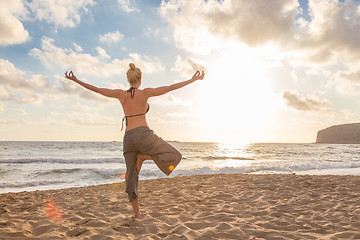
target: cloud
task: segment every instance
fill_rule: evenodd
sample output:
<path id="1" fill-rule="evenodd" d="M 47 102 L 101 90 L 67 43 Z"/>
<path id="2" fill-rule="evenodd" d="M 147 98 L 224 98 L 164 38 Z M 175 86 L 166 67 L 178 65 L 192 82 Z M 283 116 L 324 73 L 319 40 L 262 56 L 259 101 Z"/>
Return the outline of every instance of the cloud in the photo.
<path id="1" fill-rule="evenodd" d="M 27 73 L 17 68 L 10 62 L 4 59 L 0 59 L 0 82 L 1 86 L 0 91 L 0 99 L 4 101 L 13 101 L 24 104 L 29 103 L 40 104 L 43 98 L 39 92 L 46 91 L 50 89 L 50 85 L 49 80 L 46 76 L 34 74 Z"/>
<path id="2" fill-rule="evenodd" d="M 167 95 L 162 95 L 158 97 L 154 98 L 151 99 L 151 104 L 156 104 L 162 106 L 183 106 L 190 107 L 192 104 L 190 100 L 183 99 L 179 97 L 177 97 L 171 94 L 165 94 Z"/>
<path id="3" fill-rule="evenodd" d="M 167 125 L 171 125 L 171 126 L 175 125 L 188 126 L 193 126 L 191 127 L 199 126 L 199 123 L 197 122 L 192 119 L 193 115 L 186 113 L 188 112 L 184 112 L 178 113 L 180 112 L 176 112 L 172 113 L 167 113 L 166 116 L 169 116 L 165 118 L 164 116 L 162 117 L 149 116 L 148 118 L 148 122 L 152 125 L 158 125 L 163 127 Z"/>
<path id="4" fill-rule="evenodd" d="M 100 47 L 96 47 L 96 49 L 100 58 L 105 59 L 111 59 L 110 55 L 108 55 L 104 49 Z"/>
<path id="5" fill-rule="evenodd" d="M 341 80 L 343 80 L 353 84 L 360 84 L 360 69 L 356 69 L 358 70 L 350 71 L 344 71 L 338 72 L 336 77 Z"/>
<path id="6" fill-rule="evenodd" d="M 293 20 L 299 5 L 297 1 L 293 0 L 286 1 L 280 0 L 271 1 L 270 5 L 267 0 L 243 1 L 233 0 L 220 3 L 219 2 L 215 8 L 209 8 L 205 20 L 209 25 L 209 28 L 212 33 L 219 35 L 225 38 L 232 38 L 234 37 L 250 46 L 261 45 L 270 41 L 277 41 L 287 33 L 291 33 L 293 26 Z"/>
<path id="7" fill-rule="evenodd" d="M 321 126 L 321 127 L 328 124 L 324 124 L 324 122 L 320 122 L 315 120 L 307 119 L 296 118 L 292 118 L 291 121 L 292 124 L 300 126 L 305 126 L 313 128 L 320 128 L 316 126 Z"/>
<path id="8" fill-rule="evenodd" d="M 1 86 L 0 87 L 0 100 L 5 102 L 10 101 L 15 102 L 21 104 L 41 104 L 43 99 L 41 95 L 41 94 L 35 92 L 27 91 L 14 91 L 8 90 Z"/>
<path id="9" fill-rule="evenodd" d="M 14 112 L 20 115 L 27 115 L 27 112 L 23 109 L 14 109 Z"/>
<path id="10" fill-rule="evenodd" d="M 83 12 L 87 13 L 89 11 L 88 7 L 96 4 L 93 0 L 75 0 L 77 1 L 69 0 L 54 0 L 50 1 L 46 0 L 33 0 L 27 4 L 31 11 L 35 16 L 33 17 L 41 21 L 46 21 L 55 25 L 55 26 L 68 27 L 74 27 L 80 23 L 81 19 L 81 13 Z"/>
<path id="11" fill-rule="evenodd" d="M 333 84 L 339 93 L 346 95 L 359 95 L 360 93 L 360 68 L 350 68 L 348 69 L 343 71 L 339 71 L 335 74 L 335 79 L 333 82 Z"/>
<path id="12" fill-rule="evenodd" d="M 118 31 L 114 32 L 109 32 L 103 35 L 100 35 L 99 40 L 100 43 L 105 44 L 110 44 L 115 43 L 123 39 L 124 37 L 125 36 Z"/>
<path id="13" fill-rule="evenodd" d="M 291 46 L 292 50 L 295 50 L 297 55 L 304 55 L 301 63 L 310 63 L 309 62 L 320 64 L 334 64 L 341 63 L 350 66 L 359 65 L 357 60 L 360 56 L 360 7 L 359 3 L 353 0 L 348 0 L 343 2 L 339 1 L 321 1 L 309 0 L 309 12 L 310 20 L 298 28 L 298 40 L 291 43 L 287 47 Z"/>
<path id="14" fill-rule="evenodd" d="M 336 90 L 340 93 L 344 95 L 353 96 L 359 95 L 360 93 L 360 87 L 353 84 L 344 84 L 344 82 L 340 81 L 335 81 L 334 84 L 336 88 Z"/>
<path id="15" fill-rule="evenodd" d="M 122 84 L 124 83 L 116 82 L 117 83 L 112 82 L 110 83 L 109 84 L 110 88 L 115 89 L 128 89 L 128 85 Z"/>
<path id="16" fill-rule="evenodd" d="M 302 111 L 317 112 L 331 114 L 332 112 L 327 106 L 329 105 L 328 101 L 324 100 L 320 100 L 316 97 L 312 96 L 305 97 L 301 96 L 295 92 L 289 91 L 290 90 L 287 90 L 283 91 L 282 96 L 286 103 L 287 107 L 294 109 L 298 111 Z"/>
<path id="17" fill-rule="evenodd" d="M 203 48 L 204 43 L 208 47 L 208 42 L 217 42 L 221 45 L 221 40 L 236 40 L 245 43 L 250 46 L 255 46 L 264 44 L 271 41 L 277 41 L 293 31 L 293 20 L 299 4 L 296 0 L 285 1 L 281 0 L 273 0 L 270 5 L 267 0 L 257 0 L 249 1 L 241 0 L 208 1 L 188 0 L 171 0 L 166 2 L 162 1 L 160 8 L 160 15 L 169 22 L 173 30 L 174 39 L 179 47 L 196 51 L 197 48 Z"/>
<path id="18" fill-rule="evenodd" d="M 6 101 L 11 100 L 12 97 L 10 93 L 2 86 L 0 86 L 0 100 L 2 101 Z"/>
<path id="19" fill-rule="evenodd" d="M 236 47 L 246 45 L 250 47 L 252 55 L 256 55 L 257 59 L 266 59 L 267 49 L 271 49 L 270 54 L 270 63 L 277 61 L 291 67 L 295 70 L 303 71 L 305 67 L 321 71 L 316 79 L 322 79 L 321 84 L 329 89 L 332 83 L 341 94 L 350 95 L 358 95 L 360 91 L 360 40 L 360 2 L 355 0 L 337 1 L 326 1 L 308 0 L 308 11 L 302 12 L 297 1 L 272 1 L 270 5 L 264 0 L 245 1 L 241 0 L 206 1 L 184 0 L 162 1 L 160 8 L 160 15 L 169 23 L 176 46 L 196 54 L 208 54 L 224 56 L 227 51 L 233 51 Z M 285 92 L 283 97 L 290 108 L 300 111 L 332 113 L 326 102 L 312 97 L 303 97 L 291 92 Z M 172 70 L 179 69 L 179 71 L 190 72 L 189 60 L 178 57 Z M 298 78 L 297 84 L 302 84 L 310 79 L 307 77 Z M 238 60 L 247 55 L 238 55 Z M 304 73 L 309 76 L 309 71 Z"/>
<path id="20" fill-rule="evenodd" d="M 30 39 L 28 31 L 24 27 L 20 19 L 25 16 L 26 16 L 27 12 L 26 8 L 21 0 L 0 0 L 0 46 L 5 46 L 15 44 L 19 44 L 27 41 Z"/>
<path id="21" fill-rule="evenodd" d="M 123 11 L 130 13 L 133 12 L 140 12 L 140 10 L 136 8 L 131 6 L 133 1 L 134 2 L 136 1 L 128 0 L 117 0 L 118 3 Z"/>
<path id="22" fill-rule="evenodd" d="M 83 52 L 83 48 L 77 44 L 75 43 L 73 43 L 73 45 L 75 49 L 76 52 Z"/>
<path id="23" fill-rule="evenodd" d="M 17 68 L 10 62 L 4 59 L 0 59 L 0 85 L 5 86 L 15 89 L 19 89 L 42 90 L 49 88 L 49 82 L 48 78 L 42 75 L 32 74 L 28 74 L 21 70 Z"/>
<path id="24" fill-rule="evenodd" d="M 144 32 L 144 34 L 148 37 L 155 37 L 159 36 L 160 32 L 161 34 L 161 29 L 159 28 L 154 28 L 148 27 Z"/>
<path id="25" fill-rule="evenodd" d="M 114 104 L 118 105 L 118 101 L 112 98 L 108 98 L 101 95 L 97 93 L 90 91 L 79 85 L 61 76 L 55 76 L 55 77 L 57 81 L 60 85 L 58 86 L 54 86 L 52 89 L 53 93 L 51 97 L 54 99 L 57 99 L 59 94 L 63 95 L 74 96 L 81 98 L 85 100 L 89 100 L 104 104 Z M 110 88 L 114 89 L 118 88 L 119 89 L 126 89 L 127 87 L 120 83 L 109 83 Z M 76 105 L 76 108 L 83 110 L 90 110 L 85 108 L 88 105 L 81 105 L 80 103 Z M 87 82 L 86 79 L 83 81 Z"/>
<path id="26" fill-rule="evenodd" d="M 53 99 L 57 99 L 59 94 L 76 95 L 86 100 L 91 100 L 104 103 L 111 103 L 112 101 L 100 95 L 87 90 L 72 82 L 63 77 L 57 76 L 56 77 L 61 86 L 51 86 L 48 77 L 41 75 L 27 73 L 17 68 L 10 62 L 6 60 L 0 59 L 0 100 L 5 101 L 12 101 L 21 104 L 42 104 L 44 97 Z"/>
<path id="27" fill-rule="evenodd" d="M 165 121 L 163 117 L 148 116 L 150 117 L 147 117 L 147 121 L 152 125 L 159 125 L 163 126 L 169 122 L 166 119 Z"/>
<path id="28" fill-rule="evenodd" d="M 187 0 L 171 0 L 162 2 L 160 9 L 160 14 L 169 24 L 173 32 L 173 37 L 177 46 L 196 53 L 207 53 L 211 50 L 227 49 L 232 42 L 243 44 L 253 47 L 264 47 L 270 44 L 279 48 L 278 56 L 294 65 L 302 65 L 309 66 L 310 64 L 329 65 L 341 64 L 351 68 L 355 67 L 360 68 L 359 60 L 360 56 L 360 3 L 354 0 L 338 1 L 326 1 L 308 0 L 308 7 L 309 15 L 305 16 L 297 1 L 293 0 L 285 1 L 280 0 L 272 1 L 270 5 L 267 0 L 255 0 L 251 1 L 239 0 L 207 1 Z"/>
<path id="29" fill-rule="evenodd" d="M 84 126 L 92 126 L 96 125 L 98 126 L 111 125 L 109 126 L 119 125 L 119 121 L 117 118 L 116 120 L 113 118 L 107 118 L 98 116 L 98 118 L 96 119 L 89 119 L 88 116 L 85 115 L 84 117 L 81 117 L 73 119 L 72 122 L 79 125 Z"/>
<path id="30" fill-rule="evenodd" d="M 349 121 L 354 121 L 358 119 L 358 117 L 356 113 L 349 109 L 343 109 L 341 112 L 342 117 L 346 120 Z"/>
<path id="31" fill-rule="evenodd" d="M 23 43 L 30 39 L 29 33 L 24 27 L 22 20 L 28 20 L 37 19 L 41 21 L 46 21 L 56 25 L 54 26 L 69 27 L 74 27 L 80 23 L 81 17 L 80 18 L 82 12 L 88 13 L 88 7 L 96 4 L 93 0 L 79 0 L 75 1 L 69 0 L 54 0 L 50 1 L 46 0 L 33 0 L 29 2 L 20 0 L 0 0 L 0 46 L 4 46 Z"/>
<path id="32" fill-rule="evenodd" d="M 105 103 L 110 103 L 114 102 L 112 100 L 101 95 L 88 90 L 71 81 L 66 79 L 63 77 L 57 76 L 57 79 L 60 84 L 61 85 L 55 88 L 54 89 L 55 92 L 64 94 L 69 95 L 74 95 L 86 100 L 90 100 Z"/>
<path id="33" fill-rule="evenodd" d="M 30 122 L 25 120 L 19 119 L 21 120 L 0 120 L 0 124 L 7 125 L 12 124 L 21 125 L 25 124 L 29 124 Z"/>
<path id="34" fill-rule="evenodd" d="M 4 111 L 5 109 L 5 105 L 4 104 L 0 102 L 0 113 Z M 1 96 L 1 95 L 0 94 L 0 96 Z"/>
<path id="35" fill-rule="evenodd" d="M 187 109 L 187 110 L 182 112 L 178 111 L 174 112 L 169 112 L 165 115 L 172 119 L 182 120 L 186 119 L 191 121 L 195 121 L 193 120 L 194 118 L 194 112 L 192 112 Z M 195 116 L 196 118 L 196 115 Z"/>
<path id="36" fill-rule="evenodd" d="M 98 126 L 111 125 L 109 126 L 119 125 L 119 119 L 109 116 L 100 115 L 97 113 L 92 113 L 94 112 L 88 113 L 69 112 L 68 117 L 72 119 L 71 121 L 76 124 L 83 126 L 87 126 L 100 125 Z"/>
<path id="37" fill-rule="evenodd" d="M 142 72 L 147 73 L 160 72 L 165 70 L 165 69 L 160 62 L 160 60 L 156 57 L 152 58 L 147 56 L 141 56 L 140 54 L 134 53 L 130 53 L 129 55 L 132 61 L 135 63 L 136 67 L 138 67 L 140 68 Z"/>
<path id="38" fill-rule="evenodd" d="M 181 56 L 177 56 L 176 61 L 173 68 L 172 67 L 171 71 L 178 72 L 182 73 L 182 74 L 187 76 L 192 75 L 198 70 L 207 72 L 207 70 L 205 66 L 198 60 L 196 60 L 190 57 L 186 57 L 184 60 Z"/>
<path id="39" fill-rule="evenodd" d="M 98 56 L 94 56 L 87 53 L 79 53 L 75 52 L 71 49 L 61 48 L 54 45 L 55 40 L 47 37 L 43 37 L 41 47 L 41 49 L 35 48 L 32 49 L 29 54 L 34 57 L 38 58 L 46 67 L 51 68 L 59 69 L 59 67 L 65 69 L 72 69 L 77 74 L 85 74 L 97 76 L 110 76 L 124 74 L 127 69 L 130 62 L 134 62 L 145 73 L 150 73 L 164 70 L 158 58 L 156 57 L 152 58 L 134 53 L 130 53 L 128 59 L 121 60 L 117 58 L 111 59 L 103 49 L 99 47 L 97 48 Z"/>

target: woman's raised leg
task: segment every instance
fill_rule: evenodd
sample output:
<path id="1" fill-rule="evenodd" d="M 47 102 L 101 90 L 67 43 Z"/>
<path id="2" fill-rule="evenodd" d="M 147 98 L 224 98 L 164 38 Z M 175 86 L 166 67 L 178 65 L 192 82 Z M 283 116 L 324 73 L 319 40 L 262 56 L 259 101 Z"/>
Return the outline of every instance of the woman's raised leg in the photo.
<path id="1" fill-rule="evenodd" d="M 140 153 L 137 154 L 136 170 L 139 175 L 143 162 L 146 160 L 153 160 L 153 158 L 149 155 L 144 154 Z"/>

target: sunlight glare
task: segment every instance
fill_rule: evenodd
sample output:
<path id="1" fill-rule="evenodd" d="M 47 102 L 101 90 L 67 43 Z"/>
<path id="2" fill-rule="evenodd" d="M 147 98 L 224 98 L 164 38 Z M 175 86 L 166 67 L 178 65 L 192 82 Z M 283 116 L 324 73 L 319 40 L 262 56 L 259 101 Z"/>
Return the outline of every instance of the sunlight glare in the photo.
<path id="1" fill-rule="evenodd" d="M 227 159 L 225 160 L 214 160 L 214 163 L 212 165 L 213 167 L 218 168 L 222 168 L 226 167 L 233 168 L 237 168 L 246 166 L 250 166 L 254 161 L 248 160 L 241 160 Z"/>
<path id="2" fill-rule="evenodd" d="M 201 112 L 203 120 L 210 124 L 218 127 L 220 126 L 226 130 L 235 129 L 247 129 L 263 125 L 267 118 L 271 117 L 272 111 L 274 107 L 275 95 L 269 85 L 269 80 L 266 74 L 267 68 L 264 62 L 259 58 L 257 50 L 244 46 L 234 45 L 223 51 L 220 57 L 212 60 L 208 66 L 208 72 L 206 82 L 202 87 L 200 97 L 201 106 L 199 108 Z"/>

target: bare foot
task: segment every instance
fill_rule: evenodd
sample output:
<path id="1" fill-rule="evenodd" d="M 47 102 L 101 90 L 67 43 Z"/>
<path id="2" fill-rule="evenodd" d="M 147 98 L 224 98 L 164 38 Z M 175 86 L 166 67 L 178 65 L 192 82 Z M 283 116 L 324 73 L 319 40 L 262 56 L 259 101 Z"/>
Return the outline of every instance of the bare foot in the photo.
<path id="1" fill-rule="evenodd" d="M 135 218 L 142 218 L 142 216 L 139 209 L 139 200 L 137 196 L 132 202 L 131 200 L 131 204 L 133 208 L 135 216 Z"/>
<path id="2" fill-rule="evenodd" d="M 146 160 L 150 160 L 153 158 L 149 155 L 147 155 L 140 153 L 138 153 L 137 156 L 136 170 L 139 175 L 143 162 Z"/>

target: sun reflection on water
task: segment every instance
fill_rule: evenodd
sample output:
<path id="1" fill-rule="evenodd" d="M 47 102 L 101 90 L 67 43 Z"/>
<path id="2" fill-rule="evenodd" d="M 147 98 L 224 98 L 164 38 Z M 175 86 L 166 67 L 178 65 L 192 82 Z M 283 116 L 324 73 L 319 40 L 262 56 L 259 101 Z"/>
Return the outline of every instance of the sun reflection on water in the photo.
<path id="1" fill-rule="evenodd" d="M 217 168 L 230 167 L 236 168 L 241 167 L 248 166 L 254 163 L 255 159 L 254 160 L 253 155 L 249 150 L 249 144 L 243 144 L 223 143 L 219 143 L 217 146 L 217 152 L 219 156 L 217 159 L 215 158 L 211 166 Z"/>
<path id="2" fill-rule="evenodd" d="M 235 168 L 240 167 L 247 166 L 251 165 L 253 161 L 249 160 L 241 160 L 227 159 L 225 160 L 214 160 L 213 167 L 220 168 L 227 167 L 231 167 Z"/>

